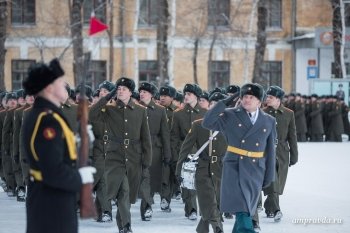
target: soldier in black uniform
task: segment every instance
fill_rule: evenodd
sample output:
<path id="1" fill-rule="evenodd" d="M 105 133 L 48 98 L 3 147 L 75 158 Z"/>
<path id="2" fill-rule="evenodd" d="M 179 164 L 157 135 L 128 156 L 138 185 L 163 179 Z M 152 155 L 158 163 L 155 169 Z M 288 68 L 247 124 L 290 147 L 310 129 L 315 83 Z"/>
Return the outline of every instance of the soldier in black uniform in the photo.
<path id="1" fill-rule="evenodd" d="M 65 82 L 63 77 L 64 73 L 60 66 L 58 60 L 54 59 L 48 65 L 40 63 L 35 64 L 30 68 L 29 73 L 23 84 L 26 92 L 31 95 L 36 95 L 35 103 L 32 109 L 28 114 L 23 124 L 23 132 L 24 150 L 29 162 L 30 170 L 30 181 L 28 187 L 28 192 L 26 205 L 27 211 L 27 233 L 78 233 L 78 225 L 76 211 L 76 197 L 83 183 L 93 183 L 93 173 L 95 169 L 91 167 L 84 167 L 77 170 L 76 166 L 77 152 L 75 146 L 75 138 L 72 130 L 60 109 L 60 105 L 66 100 Z"/>
<path id="2" fill-rule="evenodd" d="M 185 105 L 183 109 L 176 110 L 174 113 L 172 126 L 171 131 L 171 138 L 172 162 L 174 163 L 178 161 L 179 153 L 183 142 L 191 127 L 193 121 L 197 120 L 203 117 L 206 111 L 206 110 L 200 107 L 198 103 L 198 99 L 202 93 L 201 88 L 196 84 L 186 84 L 183 91 L 185 94 L 185 100 L 184 98 Z M 185 204 L 185 216 L 192 220 L 197 220 L 197 215 L 196 192 L 182 187 L 182 197 Z"/>

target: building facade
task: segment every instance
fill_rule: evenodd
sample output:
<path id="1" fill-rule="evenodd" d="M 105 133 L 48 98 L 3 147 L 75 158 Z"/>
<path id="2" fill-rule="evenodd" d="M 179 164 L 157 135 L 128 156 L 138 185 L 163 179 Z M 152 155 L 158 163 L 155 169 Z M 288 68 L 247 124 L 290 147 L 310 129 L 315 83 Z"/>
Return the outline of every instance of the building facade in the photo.
<path id="1" fill-rule="evenodd" d="M 241 85 L 252 80 L 252 75 L 255 49 L 257 12 L 255 0 L 167 0 L 169 11 L 167 45 L 169 50 L 168 75 L 166 82 L 181 90 L 185 84 L 194 82 L 193 59 L 196 53 L 198 84 L 208 90 L 216 86 L 226 86 L 230 84 Z M 113 37 L 114 70 L 111 82 L 123 75 L 132 78 L 137 82 L 150 81 L 160 84 L 157 63 L 157 0 L 110 0 L 85 0 L 82 7 L 84 50 L 91 51 L 92 59 L 87 82 L 94 87 L 109 77 L 109 66 L 110 44 L 106 31 L 92 37 L 88 37 L 89 19 L 93 10 L 98 19 L 108 24 L 113 14 Z M 312 90 L 310 86 L 313 80 L 308 79 L 308 67 L 312 64 L 319 68 L 319 58 L 324 56 L 326 49 L 321 49 L 318 57 L 317 49 L 314 45 L 316 31 L 320 28 L 330 27 L 332 23 L 332 10 L 329 0 L 267 0 L 268 8 L 267 27 L 267 41 L 264 68 L 265 85 L 279 85 L 288 92 L 297 91 L 307 94 Z M 71 7 L 67 1 L 43 0 L 12 0 L 8 6 L 9 18 L 7 28 L 5 67 L 5 85 L 7 90 L 19 89 L 28 67 L 32 62 L 42 60 L 46 62 L 55 57 L 60 57 L 69 82 L 74 88 L 73 65 L 72 39 L 70 35 L 70 15 Z M 331 77 L 331 69 L 326 68 L 333 58 L 328 54 L 329 59 L 322 60 L 328 65 L 321 65 L 322 69 L 317 71 L 320 79 Z M 196 43 L 199 48 L 195 54 Z"/>

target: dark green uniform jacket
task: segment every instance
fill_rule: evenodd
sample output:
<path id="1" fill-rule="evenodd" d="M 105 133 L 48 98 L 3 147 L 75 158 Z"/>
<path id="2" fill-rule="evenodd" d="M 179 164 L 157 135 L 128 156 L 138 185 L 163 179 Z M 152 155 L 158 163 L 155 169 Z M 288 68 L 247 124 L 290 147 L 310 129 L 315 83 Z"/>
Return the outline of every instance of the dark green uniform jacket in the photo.
<path id="1" fill-rule="evenodd" d="M 200 107 L 198 103 L 197 104 L 193 109 L 189 104 L 186 104 L 184 108 L 176 110 L 173 115 L 173 119 L 171 131 L 171 140 L 172 160 L 173 162 L 177 162 L 181 146 L 191 127 L 193 121 L 203 118 L 204 114 L 205 114 L 206 110 Z"/>
<path id="2" fill-rule="evenodd" d="M 276 181 L 271 184 L 268 188 L 264 189 L 265 195 L 275 193 L 282 195 L 286 182 L 288 171 L 289 165 L 294 165 L 298 160 L 298 150 L 295 124 L 294 115 L 293 111 L 285 107 L 281 104 L 279 108 L 276 111 L 274 108 L 270 107 L 265 108 L 264 111 L 276 119 L 277 138 L 276 157 L 277 161 L 276 162 L 277 174 Z"/>
<path id="3" fill-rule="evenodd" d="M 130 203 L 135 203 L 136 201 L 140 184 L 142 167 L 149 168 L 152 161 L 152 151 L 151 140 L 147 118 L 146 109 L 142 106 L 133 102 L 131 99 L 127 105 L 118 100 L 115 106 L 107 104 L 106 98 L 101 98 L 96 104 L 92 106 L 90 112 L 100 112 L 100 114 L 104 114 L 105 124 L 105 131 L 102 140 L 108 141 L 107 154 L 105 159 L 106 167 L 106 176 L 108 199 L 114 199 L 117 195 L 119 185 L 125 174 L 127 175 L 129 185 Z"/>
<path id="4" fill-rule="evenodd" d="M 32 109 L 27 115 L 23 124 L 23 139 L 26 153 L 29 162 L 31 178 L 28 187 L 28 191 L 26 203 L 27 211 L 27 233 L 77 233 L 78 229 L 76 209 L 77 195 L 81 188 L 82 182 L 79 172 L 75 167 L 77 157 L 75 145 L 75 137 L 64 116 L 61 109 L 42 97 L 37 97 Z"/>
<path id="5" fill-rule="evenodd" d="M 162 166 L 163 162 L 167 163 L 171 160 L 170 139 L 170 132 L 167 123 L 167 119 L 165 109 L 163 106 L 157 104 L 152 100 L 147 106 L 143 104 L 147 109 L 147 114 L 149 127 L 152 143 L 152 164 L 150 168 L 150 172 L 151 180 L 150 178 L 151 188 L 151 193 L 159 192 L 161 191 L 162 175 Z"/>
<path id="6" fill-rule="evenodd" d="M 208 226 L 210 222 L 215 232 L 217 227 L 222 228 L 219 206 L 220 200 L 220 190 L 222 170 L 222 159 L 226 152 L 227 144 L 223 135 L 220 133 L 213 138 L 211 145 L 208 145 L 200 155 L 195 177 L 195 182 L 201 216 L 202 216 L 201 221 L 198 225 L 197 232 L 203 232 L 202 225 Z M 187 135 L 181 149 L 176 171 L 177 176 L 181 176 L 181 168 L 184 161 L 191 152 L 193 147 L 201 148 L 202 145 L 207 142 L 210 136 L 211 136 L 210 131 L 201 126 L 203 119 L 200 119 L 193 122 L 190 132 Z M 208 152 L 210 148 L 212 152 Z"/>

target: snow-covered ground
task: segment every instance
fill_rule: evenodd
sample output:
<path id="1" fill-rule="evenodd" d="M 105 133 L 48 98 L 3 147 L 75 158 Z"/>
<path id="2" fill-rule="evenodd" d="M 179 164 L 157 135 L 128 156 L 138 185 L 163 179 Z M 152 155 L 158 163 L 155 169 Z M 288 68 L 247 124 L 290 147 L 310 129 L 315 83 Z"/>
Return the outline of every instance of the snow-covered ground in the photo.
<path id="1" fill-rule="evenodd" d="M 274 223 L 272 219 L 266 219 L 264 212 L 260 212 L 260 224 L 263 232 L 270 233 L 318 233 L 322 232 L 339 233 L 349 232 L 350 224 L 350 142 L 345 142 L 341 143 L 299 143 L 299 162 L 289 170 L 289 175 L 284 195 L 280 198 L 280 203 L 284 217 L 280 223 Z M 140 201 L 132 206 L 132 228 L 134 233 L 160 233 L 195 232 L 197 221 L 191 221 L 185 218 L 183 208 L 184 206 L 181 201 L 173 200 L 171 205 L 172 209 L 172 213 L 164 213 L 160 211 L 159 202 L 159 196 L 155 196 L 156 203 L 153 207 L 154 212 L 152 221 L 148 222 L 141 221 L 139 211 Z M 25 232 L 25 207 L 24 203 L 17 203 L 14 198 L 9 198 L 1 189 L 0 194 L 0 233 L 21 233 Z M 92 220 L 80 221 L 79 228 L 79 233 L 118 233 L 115 221 L 111 223 L 97 223 Z M 234 219 L 228 220 L 225 219 L 224 226 L 224 232 L 232 232 Z M 113 215 L 115 216 L 115 209 L 113 209 Z"/>

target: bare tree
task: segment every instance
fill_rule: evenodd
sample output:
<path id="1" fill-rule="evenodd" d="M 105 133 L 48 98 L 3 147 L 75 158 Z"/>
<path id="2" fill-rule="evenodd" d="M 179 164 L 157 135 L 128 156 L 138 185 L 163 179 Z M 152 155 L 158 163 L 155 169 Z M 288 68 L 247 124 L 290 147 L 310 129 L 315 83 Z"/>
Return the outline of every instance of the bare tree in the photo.
<path id="1" fill-rule="evenodd" d="M 255 55 L 254 66 L 253 77 L 252 82 L 262 84 L 263 86 L 267 85 L 266 81 L 263 76 L 263 69 L 264 57 L 266 46 L 266 37 L 267 15 L 266 0 L 259 0 L 258 5 L 258 10 L 257 31 L 257 39 L 255 49 Z"/>
<path id="2" fill-rule="evenodd" d="M 158 9 L 157 32 L 157 59 L 158 67 L 159 81 L 158 85 L 161 86 L 165 84 L 169 77 L 168 72 L 169 51 L 168 50 L 168 28 L 170 16 L 169 9 L 168 0 L 159 0 L 158 5 Z"/>
<path id="3" fill-rule="evenodd" d="M 111 81 L 113 80 L 114 70 L 114 37 L 113 39 L 114 31 L 114 23 L 113 25 L 114 19 L 114 5 L 113 0 L 109 0 L 109 21 L 108 26 L 109 24 L 109 28 L 107 31 L 109 42 L 109 67 L 108 65 L 109 71 L 109 75 L 108 80 Z"/>
<path id="4" fill-rule="evenodd" d="M 69 1 L 70 23 L 71 35 L 73 42 L 73 66 L 74 80 L 74 84 L 77 85 L 84 77 L 82 77 L 82 76 L 84 69 L 83 48 L 82 25 L 82 15 L 81 13 L 83 0 L 67 0 Z"/>
<path id="5" fill-rule="evenodd" d="M 341 46 L 342 48 L 342 26 L 341 5 L 341 0 L 330 0 L 333 12 L 332 24 L 333 28 L 333 38 L 334 58 L 334 70 L 335 78 L 343 78 L 342 65 Z"/>
<path id="6" fill-rule="evenodd" d="M 6 30 L 8 14 L 7 4 L 7 0 L 0 0 L 0 92 L 4 90 L 5 90 L 5 79 L 4 75 L 5 63 L 5 56 L 6 54 L 5 43 L 7 32 Z"/>

